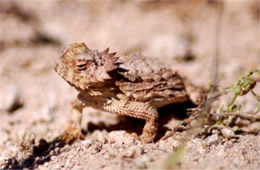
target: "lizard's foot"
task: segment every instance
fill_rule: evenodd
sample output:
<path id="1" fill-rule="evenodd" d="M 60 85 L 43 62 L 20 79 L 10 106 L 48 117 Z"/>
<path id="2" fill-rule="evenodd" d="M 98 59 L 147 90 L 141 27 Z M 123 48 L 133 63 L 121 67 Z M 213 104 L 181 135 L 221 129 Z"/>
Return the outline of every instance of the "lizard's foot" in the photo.
<path id="1" fill-rule="evenodd" d="M 156 135 L 156 131 L 152 132 L 144 131 L 146 132 L 141 133 L 143 134 L 139 136 L 138 134 L 134 132 L 130 133 L 126 132 L 125 135 L 127 137 L 134 138 L 132 139 L 140 141 L 144 144 L 153 142 L 154 139 Z"/>
<path id="2" fill-rule="evenodd" d="M 140 141 L 140 136 L 139 138 L 138 134 L 133 132 L 134 133 L 130 133 L 126 132 L 125 135 L 127 137 L 134 138 L 132 139 Z"/>
<path id="3" fill-rule="evenodd" d="M 142 143 L 144 144 L 153 142 L 155 137 L 156 137 L 158 126 L 158 125 L 157 121 L 148 121 L 147 123 L 146 121 L 145 127 L 144 127 L 142 135 L 140 137 Z"/>
<path id="4" fill-rule="evenodd" d="M 153 141 L 156 136 L 158 127 L 158 113 L 156 109 L 152 107 L 149 103 L 146 103 L 131 101 L 126 98 L 127 99 L 121 100 L 111 100 L 111 103 L 105 106 L 104 109 L 108 111 L 118 113 L 118 114 L 132 117 L 136 118 L 143 119 L 146 121 L 145 126 L 144 126 L 142 135 L 140 137 L 142 143 L 148 143 L 153 142 Z"/>
<path id="5" fill-rule="evenodd" d="M 68 127 L 63 133 L 62 135 L 61 133 L 60 140 L 62 141 L 68 144 L 69 144 L 78 139 L 79 139 L 83 140 L 85 137 L 85 136 L 82 132 L 80 128 L 70 127 Z"/>
<path id="6" fill-rule="evenodd" d="M 150 143 L 154 141 L 155 135 L 144 133 L 140 136 L 140 139 L 143 144 L 145 144 Z"/>
<path id="7" fill-rule="evenodd" d="M 136 133 L 126 133 L 125 136 L 128 137 L 132 138 L 137 141 L 141 141 L 144 145 L 145 144 L 153 142 L 153 137 L 149 136 L 151 135 L 143 134 L 140 136 Z"/>

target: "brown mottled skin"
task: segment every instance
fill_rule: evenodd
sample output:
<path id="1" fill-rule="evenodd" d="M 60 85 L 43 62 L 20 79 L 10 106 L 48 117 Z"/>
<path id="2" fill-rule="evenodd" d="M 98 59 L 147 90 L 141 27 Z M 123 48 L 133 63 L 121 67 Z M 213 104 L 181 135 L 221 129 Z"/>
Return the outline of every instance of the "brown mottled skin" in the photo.
<path id="1" fill-rule="evenodd" d="M 118 114 L 146 120 L 142 135 L 139 137 L 143 143 L 148 143 L 153 141 L 157 133 L 158 125 L 158 117 L 157 108 L 161 107 L 168 104 L 177 103 L 181 103 L 189 100 L 189 96 L 186 90 L 182 79 L 178 73 L 164 66 L 154 59 L 147 58 L 141 55 L 135 55 L 117 58 L 114 53 L 109 53 L 108 49 L 101 52 L 95 50 L 91 50 L 83 43 L 75 43 L 65 50 L 54 67 L 55 71 L 65 80 L 79 92 L 78 96 L 73 102 L 70 122 L 69 126 L 62 135 L 62 139 L 69 142 L 77 138 L 82 138 L 81 127 L 82 112 L 83 108 L 88 106 L 93 108 Z"/>

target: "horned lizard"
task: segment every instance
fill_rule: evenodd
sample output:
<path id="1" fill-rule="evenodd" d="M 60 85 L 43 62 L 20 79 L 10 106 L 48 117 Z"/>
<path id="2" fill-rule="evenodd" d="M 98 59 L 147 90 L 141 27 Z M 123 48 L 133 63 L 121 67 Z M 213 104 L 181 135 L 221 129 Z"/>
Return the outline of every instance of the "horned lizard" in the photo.
<path id="1" fill-rule="evenodd" d="M 68 142 L 77 138 L 82 138 L 81 127 L 82 112 L 83 108 L 88 106 L 93 108 L 126 116 L 142 119 L 146 121 L 143 131 L 140 138 L 143 143 L 148 143 L 153 141 L 157 134 L 158 126 L 158 117 L 157 108 L 174 103 L 181 103 L 187 101 L 190 97 L 185 87 L 183 79 L 177 72 L 160 64 L 157 60 L 148 58 L 140 54 L 123 57 L 115 57 L 116 53 L 109 53 L 109 48 L 101 52 L 97 50 L 91 50 L 83 43 L 75 43 L 65 50 L 53 68 L 59 75 L 79 92 L 78 96 L 72 103 L 72 110 L 70 116 L 70 121 L 69 126 L 62 135 L 62 139 Z"/>

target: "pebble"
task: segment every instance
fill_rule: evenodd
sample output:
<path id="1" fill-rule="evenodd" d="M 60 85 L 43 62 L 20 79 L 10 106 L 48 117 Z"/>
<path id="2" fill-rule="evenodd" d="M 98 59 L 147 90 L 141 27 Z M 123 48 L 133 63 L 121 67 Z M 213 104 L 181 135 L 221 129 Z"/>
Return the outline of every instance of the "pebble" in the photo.
<path id="1" fill-rule="evenodd" d="M 129 149 L 122 153 L 122 157 L 125 158 L 136 158 L 141 156 L 144 152 L 144 148 L 136 146 L 133 146 L 129 148 Z"/>
<path id="2" fill-rule="evenodd" d="M 111 158 L 110 157 L 109 153 L 105 153 L 103 157 L 103 158 L 107 159 Z"/>
<path id="3" fill-rule="evenodd" d="M 180 146 L 181 143 L 177 140 L 173 140 L 172 143 L 172 147 L 171 145 L 172 149 L 173 150 Z"/>
<path id="4" fill-rule="evenodd" d="M 70 169 L 71 168 L 73 167 L 73 163 L 69 160 L 71 159 L 68 159 L 65 164 L 65 167 Z"/>
<path id="5" fill-rule="evenodd" d="M 50 159 L 53 160 L 55 160 L 57 156 L 56 155 L 52 155 Z"/>
<path id="6" fill-rule="evenodd" d="M 125 151 L 122 155 L 123 158 L 134 158 L 136 155 L 136 151 L 134 150 L 129 150 Z"/>
<path id="7" fill-rule="evenodd" d="M 247 126 L 251 124 L 251 121 L 249 120 L 241 119 L 237 119 L 235 122 L 236 125 L 239 126 Z"/>
<path id="8" fill-rule="evenodd" d="M 207 145 L 211 145 L 217 142 L 219 138 L 218 135 L 219 134 L 214 134 L 210 136 L 205 139 L 205 141 Z"/>
<path id="9" fill-rule="evenodd" d="M 35 159 L 36 162 L 40 160 L 40 157 L 38 155 Z"/>
<path id="10" fill-rule="evenodd" d="M 151 160 L 153 159 L 147 156 L 147 155 L 144 155 L 138 159 L 135 160 L 136 165 L 140 168 L 147 168 L 147 164 L 145 163 L 153 161 Z"/>
<path id="11" fill-rule="evenodd" d="M 222 130 L 221 128 L 221 132 L 225 138 L 229 139 L 233 137 L 235 135 L 233 131 L 231 129 L 227 128 L 223 128 Z"/>
<path id="12" fill-rule="evenodd" d="M 56 147 L 54 150 L 55 153 L 59 153 L 60 149 L 59 147 Z"/>
<path id="13" fill-rule="evenodd" d="M 111 132 L 110 132 L 108 136 L 109 138 L 109 143 L 111 143 L 115 142 L 117 146 L 118 145 L 130 145 L 134 143 L 134 141 L 132 137 L 129 136 L 132 136 L 128 134 L 124 131 L 113 131 Z"/>
<path id="14" fill-rule="evenodd" d="M 7 85 L 9 86 L 5 87 L 0 86 L 0 110 L 10 112 L 12 112 L 16 110 L 22 106 L 21 97 L 19 88 L 15 85 Z"/>
<path id="15" fill-rule="evenodd" d="M 84 146 L 84 147 L 88 148 L 94 143 L 90 140 L 86 140 L 82 141 L 82 143 Z"/>
<path id="16" fill-rule="evenodd" d="M 91 147 L 91 153 L 94 153 L 92 154 L 100 152 L 102 148 L 102 144 L 99 142 L 95 142 Z"/>
<path id="17" fill-rule="evenodd" d="M 50 155 L 54 155 L 55 151 L 53 150 L 51 150 L 49 154 Z"/>
<path id="18" fill-rule="evenodd" d="M 99 141 L 104 144 L 106 144 L 108 141 L 106 136 L 102 133 L 98 133 L 98 136 L 97 134 L 98 141 Z"/>
<path id="19" fill-rule="evenodd" d="M 252 123 L 250 126 L 249 124 L 248 130 L 251 132 L 258 132 L 256 131 L 260 132 L 260 122 L 256 122 Z"/>

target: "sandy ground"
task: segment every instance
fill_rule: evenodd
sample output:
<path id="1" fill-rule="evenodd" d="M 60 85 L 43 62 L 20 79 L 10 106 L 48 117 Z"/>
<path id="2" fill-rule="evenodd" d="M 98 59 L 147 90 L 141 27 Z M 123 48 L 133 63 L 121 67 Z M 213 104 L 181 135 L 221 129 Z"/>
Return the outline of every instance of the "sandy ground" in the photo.
<path id="1" fill-rule="evenodd" d="M 182 106 L 174 106 L 161 111 L 159 135 L 155 142 L 150 144 L 142 144 L 131 136 L 129 132 L 141 133 L 144 122 L 129 118 L 123 118 L 109 113 L 105 113 L 89 108 L 84 109 L 84 118 L 82 125 L 87 133 L 86 138 L 71 145 L 55 146 L 55 138 L 63 132 L 69 117 L 70 103 L 77 93 L 55 73 L 52 67 L 53 63 L 68 45 L 75 42 L 84 42 L 92 49 L 102 50 L 110 46 L 110 51 L 116 51 L 118 56 L 126 55 L 130 53 L 140 52 L 150 57 L 156 57 L 189 78 L 194 84 L 207 87 L 212 77 L 213 60 L 217 46 L 219 46 L 219 87 L 227 87 L 242 75 L 251 70 L 260 68 L 260 2 L 256 0 L 230 0 L 218 2 L 213 0 L 189 1 L 151 1 L 141 2 L 117 1 L 110 3 L 106 1 L 95 1 L 91 2 L 79 1 L 34 1 L 30 0 L 8 1 L 0 0 L 0 149 L 0 168 L 67 169 L 159 169 L 173 167 L 168 165 L 178 146 L 182 143 L 182 139 L 186 132 L 179 132 L 165 140 L 160 139 L 183 119 L 179 115 L 184 112 Z M 181 158 L 175 166 L 180 169 L 260 169 L 260 135 L 244 134 L 235 139 L 211 138 L 207 139 L 195 138 L 189 141 Z M 238 99 L 238 103 L 243 105 L 244 112 L 252 112 L 256 109 L 257 101 L 249 94 Z M 227 104 L 231 96 L 226 96 L 215 104 L 216 111 L 223 104 Z M 254 88 L 256 93 L 260 94 L 260 89 L 259 85 Z M 216 43 L 216 37 L 219 37 L 219 44 Z M 223 7 L 221 13 L 219 6 Z"/>

